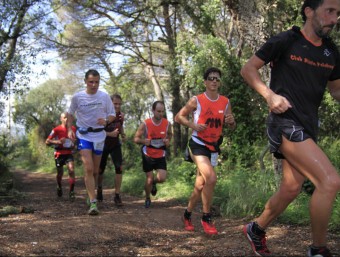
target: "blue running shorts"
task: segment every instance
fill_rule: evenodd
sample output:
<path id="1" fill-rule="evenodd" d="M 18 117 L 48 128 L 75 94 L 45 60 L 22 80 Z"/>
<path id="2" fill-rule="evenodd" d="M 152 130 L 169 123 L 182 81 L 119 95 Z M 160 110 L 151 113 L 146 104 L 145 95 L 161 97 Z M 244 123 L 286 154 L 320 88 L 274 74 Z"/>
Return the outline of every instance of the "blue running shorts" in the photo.
<path id="1" fill-rule="evenodd" d="M 101 155 L 103 151 L 105 141 L 99 142 L 92 142 L 82 139 L 78 139 L 78 150 L 83 150 L 87 149 L 91 150 L 97 155 Z"/>

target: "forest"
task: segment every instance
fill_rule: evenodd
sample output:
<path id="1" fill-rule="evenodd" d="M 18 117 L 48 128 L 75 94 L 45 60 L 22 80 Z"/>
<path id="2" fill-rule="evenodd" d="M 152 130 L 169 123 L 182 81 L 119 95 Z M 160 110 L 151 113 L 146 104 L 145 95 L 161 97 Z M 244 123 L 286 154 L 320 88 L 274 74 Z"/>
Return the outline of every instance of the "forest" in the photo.
<path id="1" fill-rule="evenodd" d="M 259 214 L 269 196 L 277 189 L 281 175 L 280 163 L 268 151 L 268 143 L 265 131 L 265 121 L 268 111 L 267 103 L 244 82 L 240 74 L 241 67 L 268 38 L 295 25 L 302 26 L 300 11 L 302 1 L 292 0 L 142 0 L 17 0 L 13 1 L 5 0 L 0 7 L 1 22 L 0 28 L 0 122 L 2 126 L 0 134 L 0 173 L 10 172 L 14 167 L 24 167 L 33 171 L 55 172 L 53 149 L 45 145 L 45 141 L 52 128 L 59 124 L 60 113 L 66 111 L 73 93 L 85 87 L 84 74 L 89 69 L 97 69 L 101 75 L 100 87 L 110 94 L 117 93 L 123 97 L 122 110 L 125 114 L 125 131 L 128 139 L 123 146 L 125 180 L 122 190 L 132 195 L 143 195 L 143 178 L 141 168 L 140 146 L 133 144 L 133 137 L 140 123 L 151 115 L 151 105 L 157 99 L 166 103 L 166 116 L 173 125 L 173 135 L 168 158 L 169 179 L 162 187 L 160 197 L 187 200 L 194 182 L 195 168 L 193 164 L 183 161 L 183 155 L 190 133 L 188 129 L 174 122 L 173 118 L 190 97 L 204 91 L 203 74 L 208 67 L 218 67 L 222 72 L 222 86 L 219 92 L 230 99 L 237 124 L 235 131 L 225 129 L 217 170 L 218 180 L 214 196 L 214 203 L 225 217 L 245 217 Z M 340 105 L 326 92 L 319 111 L 320 127 L 318 142 L 339 172 L 340 168 Z M 309 224 L 308 203 L 314 186 L 307 180 L 299 197 L 291 204 L 280 218 L 280 222 L 292 224 Z M 58 63 L 57 78 L 48 80 L 36 85 L 51 63 Z M 340 229 L 340 197 L 336 200 L 331 222 L 331 229 Z M 266 67 L 260 71 L 264 81 L 269 82 L 270 67 Z M 335 42 L 339 46 L 339 27 L 337 26 L 332 35 Z M 25 133 L 11 133 L 15 124 L 20 125 Z M 76 172 L 82 174 L 81 163 L 78 159 Z M 108 174 L 107 185 L 112 185 L 112 177 Z M 31 68 L 39 63 L 40 71 Z"/>

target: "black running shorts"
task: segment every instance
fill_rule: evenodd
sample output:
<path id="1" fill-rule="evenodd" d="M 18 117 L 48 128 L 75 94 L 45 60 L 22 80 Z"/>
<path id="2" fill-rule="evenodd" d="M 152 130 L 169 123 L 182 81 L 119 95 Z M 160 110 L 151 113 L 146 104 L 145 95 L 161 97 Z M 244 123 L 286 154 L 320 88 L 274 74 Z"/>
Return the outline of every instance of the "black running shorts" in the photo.
<path id="1" fill-rule="evenodd" d="M 167 165 L 165 157 L 157 158 L 152 158 L 144 154 L 143 149 L 142 151 L 143 171 L 145 172 L 149 172 L 155 170 L 161 169 L 163 170 L 167 170 Z"/>
<path id="2" fill-rule="evenodd" d="M 73 155 L 71 154 L 64 154 L 66 155 L 61 155 L 57 158 L 55 160 L 56 167 L 61 167 L 65 165 L 69 162 L 74 161 Z"/>
<path id="3" fill-rule="evenodd" d="M 304 141 L 309 138 L 313 138 L 309 134 L 305 133 L 303 127 L 299 125 L 293 120 L 282 117 L 273 113 L 270 113 L 267 119 L 266 126 L 267 124 L 267 135 L 269 139 L 270 148 L 270 152 L 273 153 L 276 158 L 281 159 L 285 158 L 279 150 L 280 145 L 281 147 L 282 141 L 282 135 L 287 139 L 292 142 L 300 142 Z"/>
<path id="4" fill-rule="evenodd" d="M 190 144 L 188 144 L 192 154 L 196 156 L 197 155 L 202 155 L 208 157 L 210 160 L 211 156 L 211 150 L 204 145 L 199 144 L 192 140 L 194 139 L 190 138 L 189 143 Z"/>

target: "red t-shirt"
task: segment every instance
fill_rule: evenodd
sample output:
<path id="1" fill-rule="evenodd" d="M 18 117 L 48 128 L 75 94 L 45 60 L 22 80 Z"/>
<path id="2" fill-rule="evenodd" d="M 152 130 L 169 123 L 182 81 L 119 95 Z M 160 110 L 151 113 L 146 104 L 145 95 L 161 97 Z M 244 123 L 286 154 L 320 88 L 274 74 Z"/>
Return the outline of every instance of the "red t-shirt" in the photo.
<path id="1" fill-rule="evenodd" d="M 67 128 L 61 125 L 60 125 L 52 129 L 52 130 L 48 137 L 48 139 L 53 139 L 58 140 L 63 138 L 67 138 L 64 144 L 61 144 L 55 145 L 55 153 L 54 153 L 56 158 L 60 155 L 72 154 L 72 152 L 74 145 L 72 141 L 68 138 L 68 133 Z M 73 130 L 75 134 L 76 130 L 76 129 L 73 125 L 72 127 L 72 131 Z"/>

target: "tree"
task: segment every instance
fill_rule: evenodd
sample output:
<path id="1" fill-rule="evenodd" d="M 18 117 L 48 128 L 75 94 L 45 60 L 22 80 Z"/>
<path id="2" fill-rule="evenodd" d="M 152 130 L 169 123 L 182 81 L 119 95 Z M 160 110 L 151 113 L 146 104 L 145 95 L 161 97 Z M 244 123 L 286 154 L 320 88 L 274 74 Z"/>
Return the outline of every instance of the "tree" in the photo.
<path id="1" fill-rule="evenodd" d="M 22 89 L 28 87 L 30 72 L 31 74 L 30 64 L 35 63 L 34 59 L 40 50 L 36 44 L 32 44 L 34 40 L 34 34 L 42 29 L 42 24 L 51 22 L 48 18 L 49 13 L 51 12 L 48 7 L 50 3 L 49 0 L 21 0 L 11 1 L 5 0 L 0 7 L 0 15 L 1 19 L 0 32 L 0 91 L 2 91 L 6 83 L 13 83 L 12 88 L 14 92 L 22 92 Z M 20 83 L 15 79 L 20 77 Z"/>
<path id="2" fill-rule="evenodd" d="M 26 132 L 30 131 L 38 126 L 38 130 L 40 138 L 45 139 L 48 135 L 53 127 L 57 124 L 59 124 L 59 119 L 61 112 L 66 111 L 66 102 L 65 95 L 62 89 L 64 86 L 58 81 L 50 80 L 36 88 L 31 90 L 27 95 L 21 95 L 17 96 L 14 115 L 14 122 L 25 125 Z"/>

